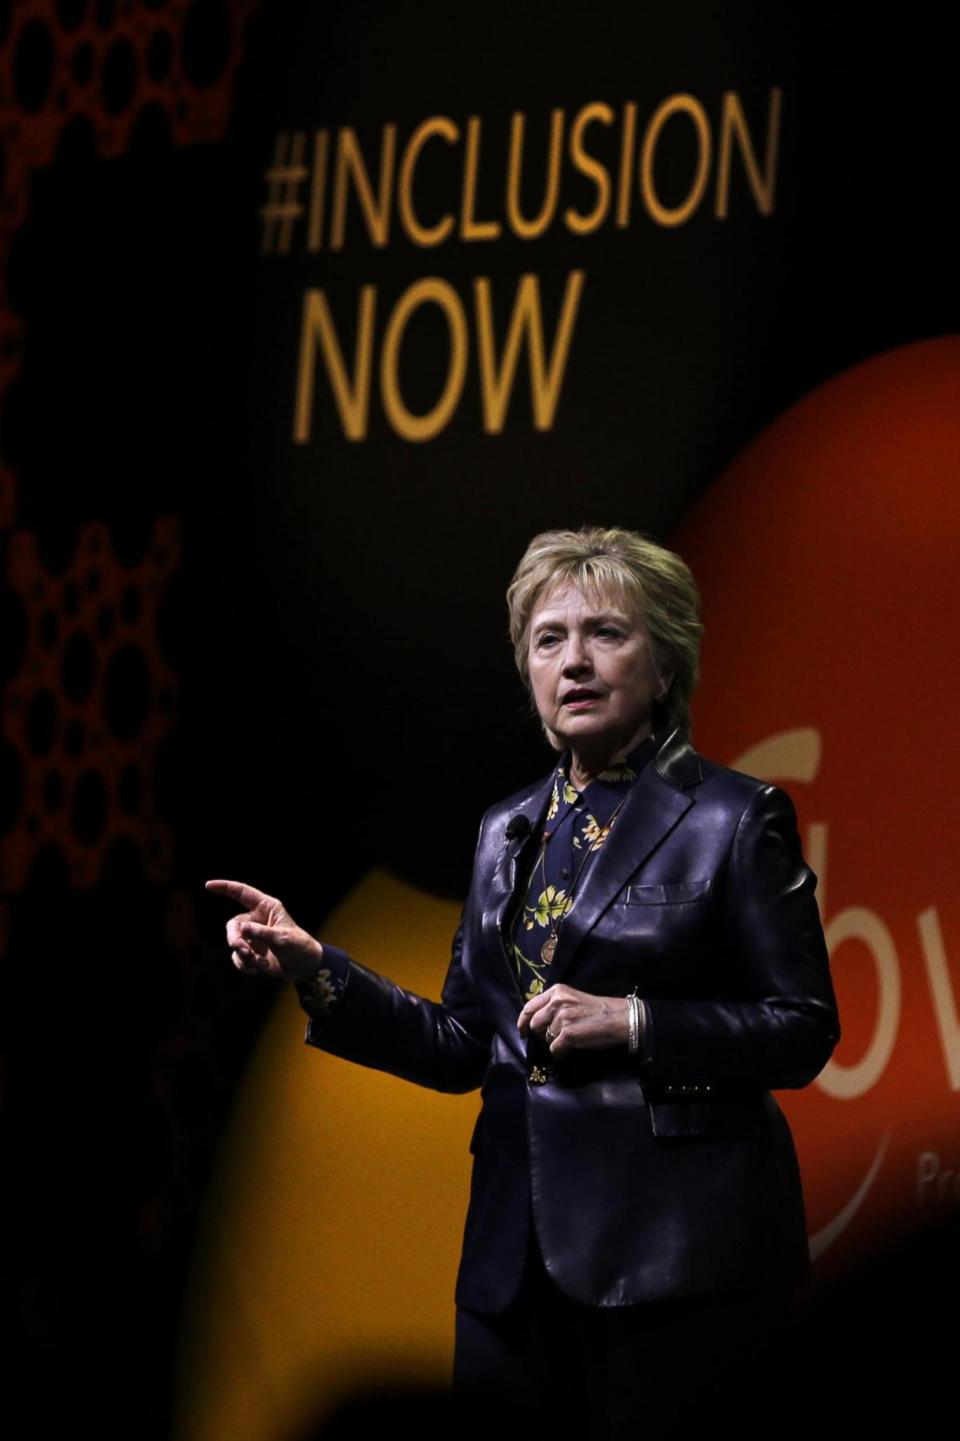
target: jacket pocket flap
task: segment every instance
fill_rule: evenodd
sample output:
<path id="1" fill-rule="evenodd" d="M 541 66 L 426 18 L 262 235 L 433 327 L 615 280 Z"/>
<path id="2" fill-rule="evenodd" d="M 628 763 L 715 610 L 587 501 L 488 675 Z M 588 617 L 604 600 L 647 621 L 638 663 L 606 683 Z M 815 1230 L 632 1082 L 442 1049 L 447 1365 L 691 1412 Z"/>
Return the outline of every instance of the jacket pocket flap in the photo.
<path id="1" fill-rule="evenodd" d="M 762 1137 L 767 1132 L 767 1118 L 762 1106 L 756 1103 L 728 1102 L 661 1103 L 651 1102 L 650 1109 L 653 1133 L 657 1138 L 673 1138 L 694 1137 L 724 1139 L 745 1139 Z"/>
<path id="2" fill-rule="evenodd" d="M 628 888 L 626 899 L 627 904 L 647 904 L 654 905 L 675 904 L 700 900 L 710 893 L 712 881 L 708 878 L 701 880 L 667 882 L 656 884 L 633 884 Z"/>

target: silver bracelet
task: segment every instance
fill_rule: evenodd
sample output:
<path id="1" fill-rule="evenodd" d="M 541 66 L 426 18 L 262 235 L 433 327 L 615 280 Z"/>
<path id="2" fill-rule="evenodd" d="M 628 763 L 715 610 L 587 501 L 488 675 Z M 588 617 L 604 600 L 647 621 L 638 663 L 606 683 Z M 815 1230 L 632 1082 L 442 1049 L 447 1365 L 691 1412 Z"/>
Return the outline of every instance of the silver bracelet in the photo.
<path id="1" fill-rule="evenodd" d="M 636 989 L 628 997 L 628 1054 L 636 1054 L 640 1049 L 641 1020 L 640 1003 Z"/>

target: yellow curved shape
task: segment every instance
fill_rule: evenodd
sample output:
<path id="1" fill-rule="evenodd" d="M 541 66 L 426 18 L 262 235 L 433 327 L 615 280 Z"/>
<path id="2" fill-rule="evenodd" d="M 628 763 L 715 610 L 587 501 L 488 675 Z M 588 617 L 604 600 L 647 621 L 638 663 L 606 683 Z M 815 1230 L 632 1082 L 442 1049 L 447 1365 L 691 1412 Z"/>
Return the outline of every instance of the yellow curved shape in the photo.
<path id="1" fill-rule="evenodd" d="M 370 1381 L 447 1384 L 452 1360 L 454 1282 L 469 1188 L 469 1138 L 479 1095 L 446 1096 L 341 1061 L 304 1044 L 305 1019 L 292 988 L 284 989 L 243 1082 L 207 1201 L 185 1324 L 176 1434 L 181 1441 L 284 1441 L 303 1433 L 344 1395 Z M 445 973 L 460 910 L 375 870 L 365 877 L 323 928 L 323 937 L 410 989 L 436 997 Z"/>

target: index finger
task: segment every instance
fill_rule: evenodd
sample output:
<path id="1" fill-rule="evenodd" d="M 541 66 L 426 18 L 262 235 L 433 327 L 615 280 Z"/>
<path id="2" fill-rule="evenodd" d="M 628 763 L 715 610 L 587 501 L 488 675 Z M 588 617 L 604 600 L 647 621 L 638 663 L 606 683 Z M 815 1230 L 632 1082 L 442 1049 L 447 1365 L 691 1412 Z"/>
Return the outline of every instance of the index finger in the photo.
<path id="1" fill-rule="evenodd" d="M 242 882 L 226 879 L 213 879 L 205 882 L 205 889 L 211 892 L 225 896 L 235 901 L 248 909 L 252 909 L 262 902 L 272 899 L 257 889 Z"/>
<path id="2" fill-rule="evenodd" d="M 541 1007 L 554 998 L 552 994 L 552 988 L 548 988 L 527 1000 L 518 1017 L 518 1025 L 522 1028 L 528 1024 L 530 1019 Z"/>

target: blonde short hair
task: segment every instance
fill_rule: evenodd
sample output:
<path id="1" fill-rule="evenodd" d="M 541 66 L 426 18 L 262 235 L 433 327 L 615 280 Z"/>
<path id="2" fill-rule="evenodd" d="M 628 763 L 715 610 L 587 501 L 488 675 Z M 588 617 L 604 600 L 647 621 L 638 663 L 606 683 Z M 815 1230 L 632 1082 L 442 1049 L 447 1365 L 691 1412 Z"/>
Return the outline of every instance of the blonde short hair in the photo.
<path id="1" fill-rule="evenodd" d="M 529 691 L 528 640 L 530 621 L 541 596 L 568 581 L 601 597 L 617 596 L 629 611 L 639 616 L 647 630 L 656 671 L 660 677 L 670 676 L 664 700 L 655 702 L 654 729 L 690 731 L 689 703 L 699 678 L 699 645 L 703 628 L 699 618 L 699 593 L 690 569 L 679 556 L 637 532 L 614 528 L 584 527 L 577 531 L 563 530 L 547 531 L 534 537 L 519 564 L 507 592 L 510 631 L 517 667 Z M 547 729 L 548 739 L 558 748 L 558 742 Z"/>

